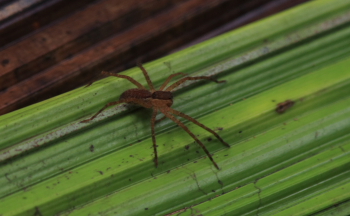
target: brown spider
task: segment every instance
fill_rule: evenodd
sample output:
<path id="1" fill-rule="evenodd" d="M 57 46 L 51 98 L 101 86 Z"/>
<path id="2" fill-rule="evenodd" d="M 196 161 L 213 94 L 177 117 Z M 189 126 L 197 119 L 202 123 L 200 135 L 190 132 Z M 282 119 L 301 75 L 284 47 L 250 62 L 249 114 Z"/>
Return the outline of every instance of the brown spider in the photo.
<path id="1" fill-rule="evenodd" d="M 122 93 L 118 101 L 108 103 L 105 106 L 89 119 L 81 121 L 82 124 L 92 120 L 105 109 L 110 106 L 122 103 L 131 103 L 139 105 L 143 107 L 153 109 L 153 112 L 151 120 L 151 124 L 152 138 L 155 157 L 155 164 L 158 168 L 158 161 L 157 148 L 155 134 L 155 124 L 167 117 L 173 121 L 181 127 L 200 145 L 217 169 L 221 169 L 219 167 L 210 154 L 203 143 L 189 130 L 187 126 L 173 116 L 177 115 L 186 119 L 201 127 L 211 133 L 224 144 L 229 147 L 231 146 L 223 140 L 216 132 L 202 124 L 195 119 L 179 111 L 172 109 L 171 107 L 173 103 L 173 95 L 172 93 L 173 89 L 188 80 L 199 80 L 204 79 L 213 81 L 217 83 L 221 83 L 226 81 L 219 81 L 209 76 L 185 77 L 166 88 L 167 85 L 173 77 L 180 75 L 186 75 L 183 73 L 177 73 L 170 75 L 159 89 L 160 90 L 155 90 L 146 70 L 141 64 L 137 64 L 142 71 L 151 90 L 148 90 L 142 85 L 131 77 L 125 75 L 109 73 L 110 72 L 102 72 L 103 75 L 108 75 L 126 79 L 137 86 L 139 88 L 129 89 Z M 164 114 L 164 117 L 158 120 L 156 118 L 158 111 Z"/>

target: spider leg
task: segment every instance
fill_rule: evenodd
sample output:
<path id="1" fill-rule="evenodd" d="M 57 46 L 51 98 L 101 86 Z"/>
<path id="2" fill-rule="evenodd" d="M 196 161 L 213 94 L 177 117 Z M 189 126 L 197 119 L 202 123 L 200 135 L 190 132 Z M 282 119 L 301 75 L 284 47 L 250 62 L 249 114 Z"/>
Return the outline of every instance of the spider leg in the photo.
<path id="1" fill-rule="evenodd" d="M 166 119 L 168 117 L 164 116 L 163 117 L 155 121 L 156 124 Z"/>
<path id="2" fill-rule="evenodd" d="M 170 112 L 181 117 L 185 118 L 190 121 L 202 128 L 213 134 L 215 137 L 228 147 L 230 147 L 230 145 L 223 140 L 216 132 L 199 122 L 195 119 L 181 112 L 176 110 L 169 107 L 168 108 L 169 112 Z"/>
<path id="3" fill-rule="evenodd" d="M 171 85 L 167 88 L 166 87 L 165 91 L 172 91 L 172 90 L 186 81 L 191 80 L 199 80 L 204 79 L 213 81 L 217 83 L 227 82 L 225 80 L 219 81 L 216 79 L 209 76 L 199 76 L 197 77 L 185 77 Z"/>
<path id="4" fill-rule="evenodd" d="M 85 88 L 91 86 L 94 82 L 98 80 L 99 75 L 95 75 L 91 82 L 90 82 L 83 87 Z"/>
<path id="5" fill-rule="evenodd" d="M 200 145 L 207 155 L 217 169 L 220 170 L 219 166 L 217 164 L 214 160 L 205 146 L 188 128 L 188 127 L 185 126 L 181 121 L 177 119 L 170 113 L 165 109 L 164 108 L 159 110 L 166 116 L 177 124 L 185 130 L 196 142 Z"/>
<path id="6" fill-rule="evenodd" d="M 126 102 L 125 100 L 121 100 L 117 101 L 108 103 L 93 116 L 89 119 L 84 120 L 79 123 L 84 123 L 88 122 L 92 120 L 105 109 L 110 106 L 115 105 Z"/>
<path id="7" fill-rule="evenodd" d="M 162 91 L 171 80 L 173 77 L 180 75 L 184 76 L 185 75 L 187 74 L 180 72 L 178 73 L 176 73 L 169 76 L 160 88 L 159 91 Z"/>
<path id="8" fill-rule="evenodd" d="M 155 90 L 155 89 L 151 80 L 150 81 L 150 77 L 149 77 L 147 72 L 140 62 L 137 62 L 138 67 L 141 69 L 150 88 L 151 92 L 154 92 Z"/>
<path id="9" fill-rule="evenodd" d="M 102 71 L 101 74 L 105 75 L 114 76 L 119 78 L 123 78 L 128 80 L 139 88 L 142 89 L 146 89 L 145 87 L 138 82 L 132 78 L 128 76 L 119 74 L 112 73 L 104 71 Z"/>
<path id="10" fill-rule="evenodd" d="M 158 111 L 155 107 L 153 110 L 151 121 L 152 138 L 154 152 L 155 158 L 154 157 L 156 167 L 158 167 L 158 159 L 157 148 L 155 134 L 155 124 L 156 116 L 158 112 Z"/>
<path id="11" fill-rule="evenodd" d="M 114 77 L 124 78 L 128 80 L 139 88 L 143 89 L 147 89 L 145 87 L 138 82 L 132 78 L 128 76 L 119 74 L 112 73 L 110 72 L 102 71 L 101 74 L 103 75 L 116 76 Z M 98 78 L 96 78 L 94 79 L 85 86 L 84 88 L 88 87 L 94 83 L 94 82 L 98 80 Z"/>

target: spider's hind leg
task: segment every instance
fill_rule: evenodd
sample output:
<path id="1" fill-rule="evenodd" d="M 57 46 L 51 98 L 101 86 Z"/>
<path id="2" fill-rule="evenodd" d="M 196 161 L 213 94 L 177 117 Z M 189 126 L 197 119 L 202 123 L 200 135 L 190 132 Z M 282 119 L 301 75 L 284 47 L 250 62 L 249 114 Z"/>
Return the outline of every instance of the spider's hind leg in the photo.
<path id="1" fill-rule="evenodd" d="M 158 167 L 158 159 L 157 148 L 155 134 L 155 130 L 156 116 L 158 112 L 158 111 L 155 107 L 153 110 L 151 121 L 151 126 L 152 138 L 154 153 L 155 159 L 154 157 L 156 167 Z"/>
<path id="2" fill-rule="evenodd" d="M 213 134 L 213 135 L 225 145 L 228 147 L 230 147 L 230 145 L 223 140 L 216 132 L 199 122 L 195 119 L 181 112 L 176 110 L 169 107 L 170 108 L 168 108 L 170 112 L 181 117 L 185 118 L 190 121 L 202 128 Z"/>
<path id="3" fill-rule="evenodd" d="M 164 109 L 160 109 L 161 112 L 167 117 L 173 121 L 186 131 L 201 147 L 207 155 L 217 169 L 220 170 L 219 166 L 217 164 L 203 143 L 189 130 L 187 126 L 184 125 L 181 121 L 177 119 L 170 113 L 166 110 Z"/>

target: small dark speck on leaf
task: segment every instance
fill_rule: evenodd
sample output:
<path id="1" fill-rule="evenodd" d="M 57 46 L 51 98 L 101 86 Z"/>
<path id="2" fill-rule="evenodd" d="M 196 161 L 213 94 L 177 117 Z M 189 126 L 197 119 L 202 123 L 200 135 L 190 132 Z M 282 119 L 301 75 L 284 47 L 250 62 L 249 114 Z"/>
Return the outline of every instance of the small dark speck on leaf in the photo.
<path id="1" fill-rule="evenodd" d="M 105 174 L 101 171 L 98 171 L 101 175 Z"/>
<path id="2" fill-rule="evenodd" d="M 295 102 L 291 100 L 285 100 L 287 101 L 277 104 L 277 108 L 275 110 L 276 112 L 281 114 L 285 112 L 285 111 L 289 109 L 293 106 Z"/>
<path id="3" fill-rule="evenodd" d="M 39 208 L 39 206 L 38 208 L 36 205 L 35 210 L 34 216 L 42 216 L 42 214 Z"/>
<path id="4" fill-rule="evenodd" d="M 239 131 L 239 133 L 242 133 L 244 131 Z"/>
<path id="5" fill-rule="evenodd" d="M 185 148 L 187 150 L 191 147 L 188 145 L 186 145 Z"/>
<path id="6" fill-rule="evenodd" d="M 210 142 L 211 140 L 212 142 L 212 137 L 211 139 L 210 137 L 206 140 Z"/>
<path id="7" fill-rule="evenodd" d="M 170 170 L 168 170 L 167 173 L 170 173 Z"/>
<path id="8" fill-rule="evenodd" d="M 94 145 L 91 145 L 90 147 L 90 151 L 93 152 L 94 152 Z"/>
<path id="9" fill-rule="evenodd" d="M 145 208 L 145 210 L 148 210 L 148 208 Z"/>
<path id="10" fill-rule="evenodd" d="M 223 128 L 222 127 L 218 127 L 218 130 L 223 130 Z"/>

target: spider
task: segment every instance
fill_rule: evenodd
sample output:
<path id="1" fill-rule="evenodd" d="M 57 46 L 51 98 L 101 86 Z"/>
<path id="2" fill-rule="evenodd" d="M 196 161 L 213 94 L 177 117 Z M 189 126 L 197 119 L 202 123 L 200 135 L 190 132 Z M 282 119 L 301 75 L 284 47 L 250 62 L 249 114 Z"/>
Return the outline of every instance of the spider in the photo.
<path id="1" fill-rule="evenodd" d="M 129 76 L 102 71 L 102 75 L 108 75 L 126 79 L 138 87 L 137 88 L 129 89 L 122 93 L 119 100 L 108 103 L 94 115 L 90 118 L 80 122 L 85 123 L 92 120 L 108 107 L 122 103 L 132 103 L 146 108 L 153 109 L 151 120 L 151 129 L 154 154 L 154 161 L 157 168 L 158 166 L 158 158 L 155 134 L 155 124 L 167 117 L 173 121 L 186 131 L 201 147 L 217 169 L 220 169 L 205 146 L 188 128 L 185 124 L 178 120 L 174 115 L 182 117 L 190 121 L 211 133 L 226 146 L 229 147 L 231 146 L 223 140 L 216 132 L 199 122 L 195 119 L 181 112 L 171 108 L 173 101 L 173 96 L 172 91 L 178 86 L 188 80 L 201 80 L 203 79 L 213 81 L 217 83 L 221 83 L 226 81 L 219 81 L 209 76 L 185 77 L 167 87 L 166 87 L 174 76 L 185 75 L 184 73 L 177 73 L 170 75 L 158 90 L 155 89 L 145 68 L 138 62 L 138 66 L 142 71 L 150 89 L 149 91 L 141 84 Z M 156 118 L 158 112 L 164 113 L 164 117 L 158 120 Z"/>

